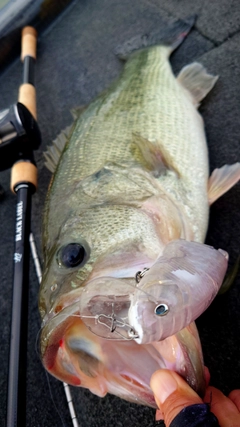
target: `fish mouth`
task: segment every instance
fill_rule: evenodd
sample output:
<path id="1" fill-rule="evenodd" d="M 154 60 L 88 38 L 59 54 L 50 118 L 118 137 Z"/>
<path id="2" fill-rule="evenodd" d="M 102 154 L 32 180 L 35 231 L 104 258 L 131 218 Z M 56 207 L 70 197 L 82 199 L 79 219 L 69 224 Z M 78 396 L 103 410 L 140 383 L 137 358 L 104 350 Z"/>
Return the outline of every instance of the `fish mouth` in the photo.
<path id="1" fill-rule="evenodd" d="M 41 352 L 43 364 L 47 371 L 60 380 L 69 384 L 86 388 L 100 397 L 104 397 L 108 393 L 113 394 L 128 401 L 156 408 L 157 406 L 150 385 L 151 376 L 156 370 L 164 368 L 174 370 L 182 376 L 198 394 L 202 396 L 205 390 L 205 382 L 201 347 L 196 327 L 193 323 L 177 334 L 167 338 L 162 341 L 145 344 L 138 344 L 133 340 L 112 340 L 99 337 L 90 331 L 84 323 L 80 316 L 79 305 L 75 303 L 67 307 L 45 324 L 41 332 Z"/>

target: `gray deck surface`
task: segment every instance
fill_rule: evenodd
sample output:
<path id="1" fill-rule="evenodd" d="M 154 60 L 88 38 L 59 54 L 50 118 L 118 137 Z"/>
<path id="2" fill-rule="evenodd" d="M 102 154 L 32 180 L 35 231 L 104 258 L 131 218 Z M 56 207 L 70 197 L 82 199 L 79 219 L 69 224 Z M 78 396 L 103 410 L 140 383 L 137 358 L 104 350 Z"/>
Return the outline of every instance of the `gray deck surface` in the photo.
<path id="1" fill-rule="evenodd" d="M 240 160 L 240 4 L 238 0 L 216 0 L 195 2 L 188 0 L 84 0 L 76 2 L 44 33 L 39 41 L 36 77 L 38 108 L 38 118 L 43 140 L 41 148 L 36 154 L 39 177 L 39 188 L 33 199 L 32 226 L 39 251 L 41 247 L 41 213 L 51 173 L 44 167 L 42 152 L 61 130 L 71 123 L 70 109 L 75 106 L 87 104 L 119 74 L 122 65 L 113 54 L 115 46 L 137 34 L 149 31 L 175 18 L 185 17 L 197 13 L 198 17 L 195 28 L 184 43 L 172 57 L 172 63 L 175 71 L 179 71 L 182 66 L 196 60 L 204 64 L 211 73 L 219 75 L 219 81 L 203 103 L 200 109 L 205 121 L 211 170 L 226 163 L 233 163 Z M 235 283 L 226 296 L 218 297 L 204 315 L 197 321 L 202 342 L 205 361 L 211 372 L 211 383 L 227 393 L 234 388 L 240 388 L 240 274 Z M 40 326 L 37 304 L 38 285 L 34 269 L 31 262 L 30 281 L 29 333 L 27 387 L 27 426 L 36 427 L 40 426 L 49 427 L 71 426 L 62 384 L 44 373 L 38 353 L 38 334 Z M 11 305 L 12 267 L 15 203 L 15 198 L 8 189 L 10 172 L 6 171 L 0 174 L 0 181 L 6 190 L 4 199 L 0 203 L 0 271 L 1 275 L 0 290 L 0 425 L 4 426 L 6 402 L 9 336 Z M 83 427 L 131 426 L 153 427 L 154 410 L 131 404 L 112 396 L 101 399 L 82 389 L 72 389 L 79 423 Z M 212 206 L 207 243 L 227 250 L 230 255 L 230 266 L 235 262 L 240 250 L 240 183 Z M 15 102 L 22 73 L 21 61 L 15 61 L 0 77 L 0 110 Z"/>

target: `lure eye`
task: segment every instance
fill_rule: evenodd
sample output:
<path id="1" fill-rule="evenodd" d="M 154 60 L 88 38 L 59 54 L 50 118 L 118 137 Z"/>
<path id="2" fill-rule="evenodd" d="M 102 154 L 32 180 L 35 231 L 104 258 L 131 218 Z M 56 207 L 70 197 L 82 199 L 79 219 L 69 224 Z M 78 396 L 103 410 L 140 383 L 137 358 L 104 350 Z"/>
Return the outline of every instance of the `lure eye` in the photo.
<path id="1" fill-rule="evenodd" d="M 163 316 L 167 314 L 169 310 L 169 308 L 167 304 L 162 303 L 162 304 L 157 305 L 154 310 L 154 313 L 158 316 Z"/>
<path id="2" fill-rule="evenodd" d="M 71 243 L 61 248 L 58 254 L 58 262 L 60 266 L 63 265 L 68 268 L 73 268 L 81 264 L 83 261 L 85 257 L 85 251 L 84 247 L 80 244 L 76 243 Z"/>

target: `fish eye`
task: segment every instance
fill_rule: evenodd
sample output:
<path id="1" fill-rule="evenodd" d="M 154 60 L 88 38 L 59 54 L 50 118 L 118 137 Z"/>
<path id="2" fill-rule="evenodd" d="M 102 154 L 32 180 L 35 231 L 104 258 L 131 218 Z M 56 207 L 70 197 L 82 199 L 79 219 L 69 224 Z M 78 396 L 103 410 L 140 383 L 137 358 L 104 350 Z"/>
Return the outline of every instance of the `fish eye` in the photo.
<path id="1" fill-rule="evenodd" d="M 163 316 L 167 314 L 169 310 L 169 308 L 167 304 L 162 303 L 160 304 L 159 304 L 155 307 L 154 312 L 157 316 Z"/>
<path id="2" fill-rule="evenodd" d="M 57 257 L 57 259 L 59 266 L 64 266 L 68 268 L 73 268 L 81 264 L 85 258 L 86 253 L 85 249 L 81 244 L 77 243 L 70 243 L 65 246 L 62 247 L 59 251 Z"/>

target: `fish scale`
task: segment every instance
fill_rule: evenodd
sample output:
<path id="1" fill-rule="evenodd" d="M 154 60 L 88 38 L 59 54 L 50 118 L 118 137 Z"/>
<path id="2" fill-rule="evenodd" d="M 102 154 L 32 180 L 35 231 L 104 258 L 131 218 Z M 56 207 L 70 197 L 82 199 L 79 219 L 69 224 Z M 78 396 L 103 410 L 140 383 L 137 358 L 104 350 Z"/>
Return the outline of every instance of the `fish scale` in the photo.
<path id="1" fill-rule="evenodd" d="M 97 98 L 80 116 L 60 162 L 51 187 L 51 194 L 48 198 L 47 221 L 52 234 L 57 231 L 55 225 L 54 207 L 61 206 L 61 219 L 69 213 L 69 199 L 65 204 L 62 195 L 66 190 L 69 194 L 73 189 L 75 185 L 87 176 L 96 172 L 109 162 L 118 163 L 128 162 L 128 167 L 136 164 L 147 169 L 144 157 L 135 143 L 134 138 L 135 133 L 139 134 L 153 143 L 158 150 L 164 149 L 174 161 L 169 167 L 175 169 L 181 178 L 181 183 L 173 174 L 162 176 L 158 178 L 165 190 L 186 207 L 186 212 L 192 222 L 197 223 L 199 232 L 195 239 L 200 240 L 204 239 L 208 217 L 207 194 L 208 163 L 206 145 L 202 121 L 192 102 L 191 95 L 178 82 L 173 75 L 168 62 L 169 48 L 156 46 L 136 53 L 128 61 L 119 80 L 113 84 L 109 90 Z M 190 185 L 191 199 L 182 199 L 185 192 L 182 187 Z"/>
<path id="2" fill-rule="evenodd" d="M 198 137 L 199 125 L 196 129 L 200 116 L 192 106 L 190 95 L 186 94 L 186 90 L 179 86 L 168 65 L 166 55 L 161 55 L 162 48 L 153 48 L 148 51 L 137 53 L 134 58 L 129 60 L 134 66 L 126 66 L 119 82 L 115 83 L 107 95 L 100 96 L 81 116 L 75 130 L 70 144 L 65 152 L 63 173 L 70 176 L 75 180 L 95 172 L 106 162 L 120 162 L 127 160 L 143 162 L 142 156 L 138 153 L 134 156 L 132 152 L 132 133 L 137 132 L 151 140 L 160 141 L 175 159 L 176 163 L 182 176 L 188 175 L 188 170 L 191 163 L 191 156 L 197 154 L 198 159 L 194 166 L 200 165 L 206 168 L 206 151 L 202 154 L 205 143 L 203 131 Z M 138 79 L 139 67 L 138 58 L 144 56 L 147 72 L 140 85 Z M 164 67 L 159 67 L 160 60 L 165 61 Z M 56 177 L 61 180 L 61 173 L 57 172 Z M 64 180 L 60 183 L 64 185 Z M 133 72 L 136 77 L 132 76 Z"/>

